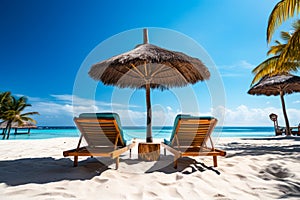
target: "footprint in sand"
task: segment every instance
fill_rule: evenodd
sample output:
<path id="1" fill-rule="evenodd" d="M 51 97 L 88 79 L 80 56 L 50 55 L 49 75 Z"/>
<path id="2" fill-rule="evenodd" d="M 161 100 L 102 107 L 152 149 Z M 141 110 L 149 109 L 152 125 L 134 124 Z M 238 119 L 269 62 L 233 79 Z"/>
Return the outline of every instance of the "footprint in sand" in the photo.
<path id="1" fill-rule="evenodd" d="M 274 178 L 285 178 L 292 177 L 294 176 L 293 172 L 292 174 L 288 168 L 285 168 L 275 163 L 269 165 L 264 169 L 266 170 L 262 170 L 258 173 L 260 173 L 262 178 L 266 180 L 269 180 Z"/>
<path id="2" fill-rule="evenodd" d="M 95 182 L 102 184 L 108 182 L 110 180 L 108 179 L 102 179 L 99 178 L 95 179 Z"/>
<path id="3" fill-rule="evenodd" d="M 231 200 L 231 199 L 226 197 L 225 195 L 221 194 L 216 194 L 215 196 L 214 194 L 214 199 L 219 200 Z"/>
<path id="4" fill-rule="evenodd" d="M 176 177 L 176 181 L 182 179 L 184 177 L 182 175 L 178 175 L 177 173 Z"/>

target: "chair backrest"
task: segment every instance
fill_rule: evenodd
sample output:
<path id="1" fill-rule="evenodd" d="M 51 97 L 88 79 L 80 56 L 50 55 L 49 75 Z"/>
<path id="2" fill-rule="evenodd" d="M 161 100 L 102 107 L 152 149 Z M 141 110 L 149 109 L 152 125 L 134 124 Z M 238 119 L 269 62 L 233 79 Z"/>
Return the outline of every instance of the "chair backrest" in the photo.
<path id="1" fill-rule="evenodd" d="M 204 144 L 205 146 L 208 139 L 212 140 L 211 139 L 210 136 L 213 130 L 217 123 L 217 119 L 213 117 L 206 117 L 186 116 L 186 115 L 178 118 L 178 121 L 176 125 L 174 125 L 174 136 L 171 140 L 171 144 L 174 146 L 183 147 L 200 147 Z"/>
<path id="2" fill-rule="evenodd" d="M 98 146 L 126 146 L 126 141 L 124 138 L 123 132 L 120 121 L 119 115 L 116 113 L 84 113 L 79 115 L 79 117 L 74 117 L 74 121 L 76 125 L 85 139 L 89 146 L 93 147 Z"/>
<path id="3" fill-rule="evenodd" d="M 285 131 L 284 128 L 279 126 L 278 123 L 278 116 L 276 114 L 272 113 L 269 115 L 269 116 L 272 121 L 273 121 L 274 125 L 275 134 L 278 135 L 280 135 Z"/>

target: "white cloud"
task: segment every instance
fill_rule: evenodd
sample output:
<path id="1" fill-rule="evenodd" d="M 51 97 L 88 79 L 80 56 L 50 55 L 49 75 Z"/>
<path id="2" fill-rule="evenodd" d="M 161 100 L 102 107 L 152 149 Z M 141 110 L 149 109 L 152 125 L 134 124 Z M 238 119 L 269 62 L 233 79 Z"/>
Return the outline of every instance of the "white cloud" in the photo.
<path id="1" fill-rule="evenodd" d="M 61 95 L 55 95 L 53 94 L 49 96 L 56 98 L 54 99 L 58 100 L 67 101 L 72 102 L 72 100 L 74 96 L 72 95 L 67 94 Z"/>
<path id="2" fill-rule="evenodd" d="M 250 108 L 245 105 L 241 105 L 236 108 L 232 109 L 228 108 L 220 107 L 214 110 L 214 116 L 215 116 L 219 119 L 221 124 L 223 123 L 225 127 L 226 126 L 273 126 L 272 122 L 269 118 L 269 114 L 274 113 L 278 114 L 278 121 L 280 125 L 284 126 L 285 124 L 281 108 L 268 107 L 264 108 Z M 300 110 L 294 109 L 289 109 L 287 110 L 289 121 L 291 126 L 295 126 L 298 125 L 300 117 Z"/>
<path id="3" fill-rule="evenodd" d="M 218 65 L 218 69 L 220 70 L 220 75 L 221 73 L 222 77 L 237 77 L 244 76 L 246 71 L 246 73 L 251 73 L 249 72 L 257 66 L 253 64 L 252 64 L 247 61 L 243 60 L 241 60 L 229 65 Z"/>
<path id="4" fill-rule="evenodd" d="M 72 120 L 73 116 L 77 116 L 81 113 L 88 112 L 111 112 L 112 108 L 117 109 L 122 113 L 128 112 L 132 112 L 131 116 L 141 116 L 133 111 L 126 111 L 130 108 L 136 108 L 139 106 L 133 105 L 128 105 L 113 103 L 98 101 L 82 98 L 73 95 L 65 94 L 63 95 L 49 95 L 53 98 L 47 99 L 32 97 L 28 97 L 29 103 L 31 103 L 33 107 L 28 108 L 27 111 L 35 111 L 39 112 L 39 116 L 33 117 L 38 120 L 38 125 L 73 125 Z M 124 111 L 121 112 L 122 108 Z"/>
<path id="5" fill-rule="evenodd" d="M 71 104 L 72 104 L 75 106 L 92 105 L 94 105 L 98 107 L 116 107 L 125 108 L 129 107 L 134 108 L 132 107 L 137 108 L 138 106 L 130 104 L 130 105 L 121 104 L 117 103 L 109 102 L 97 101 L 90 99 L 78 97 L 79 96 L 66 94 L 64 95 L 50 95 L 56 99 L 57 100 Z"/>
<path id="6" fill-rule="evenodd" d="M 173 125 L 174 121 L 174 119 L 176 116 L 178 112 L 173 111 L 171 107 L 167 106 L 166 109 L 154 105 L 153 107 L 152 105 L 152 126 L 169 126 Z M 146 126 L 146 111 L 136 111 L 132 110 L 128 109 L 130 110 L 114 110 L 114 112 L 118 113 L 120 116 L 122 123 L 123 124 L 129 126 Z"/>
<path id="7" fill-rule="evenodd" d="M 249 69 L 251 70 L 257 66 L 255 65 L 254 65 L 244 60 L 242 60 L 238 62 L 236 66 L 240 68 Z"/>
<path id="8" fill-rule="evenodd" d="M 40 113 L 40 116 L 34 116 L 32 117 L 38 121 L 38 125 L 73 125 L 72 120 L 73 116 L 77 116 L 81 113 L 88 112 L 115 112 L 119 114 L 123 125 L 128 126 L 146 126 L 146 110 L 137 110 L 135 105 L 125 105 L 117 104 L 113 106 L 106 102 L 102 102 L 81 98 L 75 97 L 71 95 L 51 95 L 52 100 L 29 97 L 29 102 L 33 105 L 26 111 L 36 111 Z M 188 113 L 193 115 L 210 116 L 216 117 L 219 121 L 218 125 L 231 126 L 274 126 L 269 118 L 269 113 L 276 113 L 279 117 L 278 121 L 280 125 L 284 126 L 285 122 L 283 118 L 281 107 L 251 108 L 245 105 L 240 105 L 239 107 L 233 108 L 218 107 L 210 112 L 204 113 Z M 153 105 L 152 109 L 152 120 L 153 126 L 169 126 L 174 124 L 174 118 L 182 111 L 176 110 L 169 106 L 163 107 L 160 105 Z M 291 126 L 296 126 L 299 124 L 300 114 L 300 109 L 287 109 L 288 115 Z M 78 100 L 76 105 L 72 105 L 72 99 L 76 98 Z"/>

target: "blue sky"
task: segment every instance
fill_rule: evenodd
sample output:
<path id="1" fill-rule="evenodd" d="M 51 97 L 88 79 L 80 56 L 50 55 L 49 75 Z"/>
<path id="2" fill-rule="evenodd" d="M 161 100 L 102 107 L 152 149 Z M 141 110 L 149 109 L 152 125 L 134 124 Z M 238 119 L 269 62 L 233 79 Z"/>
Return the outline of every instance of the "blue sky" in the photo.
<path id="1" fill-rule="evenodd" d="M 198 0 L 182 1 L 176 0 L 154 1 L 116 1 L 32 0 L 1 0 L 0 5 L 0 60 L 1 72 L 0 91 L 10 91 L 14 94 L 27 96 L 32 106 L 31 110 L 37 111 L 41 114 L 35 117 L 39 125 L 73 125 L 72 118 L 80 112 L 90 112 L 115 111 L 120 113 L 123 125 L 145 125 L 145 109 L 144 91 L 125 90 L 104 86 L 88 78 L 86 73 L 93 60 L 98 61 L 128 50 L 133 40 L 126 40 L 118 46 L 114 43 L 128 33 L 136 34 L 138 29 L 149 26 L 149 39 L 160 45 L 198 56 L 203 61 L 202 53 L 193 52 L 193 48 L 189 49 L 182 40 L 178 40 L 167 37 L 156 41 L 154 37 L 156 30 L 163 30 L 167 33 L 174 31 L 175 35 L 186 36 L 187 40 L 196 43 L 209 57 L 215 68 L 210 68 L 214 73 L 210 82 L 199 83 L 194 86 L 166 91 L 152 91 L 152 101 L 154 112 L 154 125 L 171 125 L 175 115 L 181 112 L 204 115 L 213 115 L 219 118 L 221 124 L 239 126 L 273 126 L 268 116 L 271 112 L 280 114 L 279 123 L 284 125 L 279 97 L 251 96 L 247 94 L 253 76 L 250 71 L 266 58 L 268 47 L 266 40 L 266 30 L 268 17 L 273 7 L 278 1 L 264 0 Z M 291 125 L 298 125 L 300 117 L 300 107 L 299 94 L 292 94 L 285 97 Z M 273 39 L 279 39 L 278 34 L 281 30 L 289 31 L 289 21 L 279 28 Z M 221 95 L 222 99 L 216 99 L 215 95 L 224 93 L 225 97 Z M 83 88 L 76 85 L 86 80 Z M 214 84 L 215 78 L 222 81 Z M 96 56 L 97 51 L 100 58 L 90 56 Z M 224 111 L 225 118 L 221 117 Z M 76 105 L 72 105 L 73 99 Z"/>

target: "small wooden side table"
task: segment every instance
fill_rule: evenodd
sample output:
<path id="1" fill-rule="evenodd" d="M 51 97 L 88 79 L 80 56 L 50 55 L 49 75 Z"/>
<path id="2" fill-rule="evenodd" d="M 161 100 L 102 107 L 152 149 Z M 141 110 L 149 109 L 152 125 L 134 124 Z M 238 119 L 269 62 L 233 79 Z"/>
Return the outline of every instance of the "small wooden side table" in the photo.
<path id="1" fill-rule="evenodd" d="M 141 142 L 143 143 L 139 143 L 138 148 L 138 158 L 142 160 L 151 161 L 155 161 L 159 160 L 160 156 L 160 143 L 145 143 Z"/>

